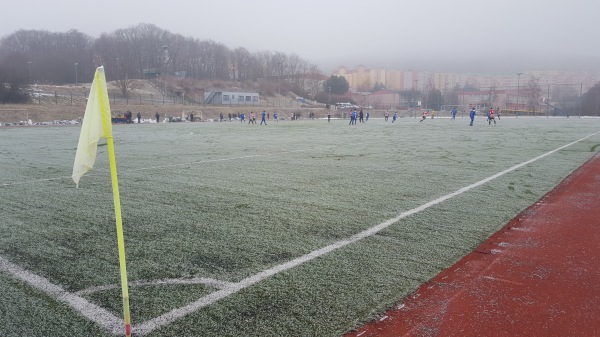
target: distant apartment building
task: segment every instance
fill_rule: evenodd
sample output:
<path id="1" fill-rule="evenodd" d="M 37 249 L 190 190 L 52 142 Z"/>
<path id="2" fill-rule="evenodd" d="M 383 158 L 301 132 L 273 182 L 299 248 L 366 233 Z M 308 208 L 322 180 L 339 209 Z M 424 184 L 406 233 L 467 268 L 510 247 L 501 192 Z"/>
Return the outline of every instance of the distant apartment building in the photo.
<path id="1" fill-rule="evenodd" d="M 600 81 L 600 71 L 532 71 L 485 73 L 444 73 L 409 70 L 405 71 L 397 70 L 371 69 L 363 65 L 353 68 L 341 67 L 334 70 L 332 75 L 344 77 L 348 81 L 352 99 L 362 106 L 371 106 L 379 108 L 406 108 L 409 103 L 404 101 L 400 91 L 415 90 L 421 92 L 421 100 L 425 99 L 427 92 L 432 90 L 439 91 L 444 100 L 448 97 L 452 103 L 466 106 L 487 107 L 491 106 L 504 109 L 533 112 L 538 111 L 547 111 L 558 102 L 563 106 L 577 104 L 578 98 Z M 528 87 L 537 87 L 535 97 L 525 93 Z M 385 90 L 371 92 L 377 83 L 384 85 Z"/>
<path id="2" fill-rule="evenodd" d="M 464 88 L 486 90 L 491 88 L 500 89 L 511 89 L 534 81 L 541 86 L 580 86 L 580 90 L 584 92 L 600 81 L 600 71 L 534 71 L 487 73 L 443 73 L 409 70 L 396 70 L 372 69 L 360 64 L 357 68 L 350 68 L 343 66 L 334 70 L 331 75 L 342 76 L 348 81 L 351 91 L 358 92 L 371 91 L 377 82 L 384 85 L 385 89 L 398 91 L 415 89 L 420 91 L 436 89 L 442 92 L 455 88 Z"/>
<path id="3" fill-rule="evenodd" d="M 413 84 L 412 77 L 409 76 L 409 82 L 407 83 L 404 77 L 406 72 L 393 70 L 375 69 L 371 69 L 361 65 L 353 69 L 350 69 L 343 66 L 334 70 L 332 75 L 344 77 L 348 82 L 352 92 L 369 91 L 377 84 L 382 84 L 387 90 L 403 90 L 412 88 Z"/>
<path id="4" fill-rule="evenodd" d="M 443 90 L 453 88 L 461 85 L 464 81 L 464 76 L 447 73 L 436 73 L 422 72 L 414 70 L 401 71 L 397 70 L 371 69 L 362 65 L 352 69 L 343 66 L 338 68 L 333 71 L 332 75 L 344 77 L 348 82 L 352 92 L 361 92 L 370 91 L 374 88 L 376 84 L 381 84 L 388 90 L 402 91 L 407 90 L 419 90 L 436 89 Z"/>

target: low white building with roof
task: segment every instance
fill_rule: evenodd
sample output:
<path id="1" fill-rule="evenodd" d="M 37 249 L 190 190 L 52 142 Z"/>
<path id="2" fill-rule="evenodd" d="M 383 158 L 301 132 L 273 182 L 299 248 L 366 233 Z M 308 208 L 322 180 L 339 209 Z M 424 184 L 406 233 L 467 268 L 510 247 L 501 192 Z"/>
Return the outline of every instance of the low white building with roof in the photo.
<path id="1" fill-rule="evenodd" d="M 205 90 L 203 104 L 222 105 L 260 105 L 260 96 L 258 92 L 246 91 L 241 91 L 222 89 L 211 89 L 206 91 Z"/>

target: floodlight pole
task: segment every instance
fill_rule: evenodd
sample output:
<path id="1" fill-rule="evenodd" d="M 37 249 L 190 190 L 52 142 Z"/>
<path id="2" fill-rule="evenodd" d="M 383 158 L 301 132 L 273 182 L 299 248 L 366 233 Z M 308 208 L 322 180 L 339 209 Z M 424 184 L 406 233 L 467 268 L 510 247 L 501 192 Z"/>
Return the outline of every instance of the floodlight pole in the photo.
<path id="1" fill-rule="evenodd" d="M 518 85 L 517 102 L 517 109 L 519 108 L 519 104 L 520 90 L 520 76 L 524 73 L 517 73 L 518 77 Z M 515 116 L 519 115 L 517 114 L 519 113 L 515 113 Z"/>

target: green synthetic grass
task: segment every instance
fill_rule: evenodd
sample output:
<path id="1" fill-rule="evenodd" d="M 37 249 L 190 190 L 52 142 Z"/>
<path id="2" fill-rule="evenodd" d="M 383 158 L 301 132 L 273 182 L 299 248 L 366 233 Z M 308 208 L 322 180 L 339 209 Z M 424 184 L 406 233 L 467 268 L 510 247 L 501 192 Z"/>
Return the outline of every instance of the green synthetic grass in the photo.
<path id="1" fill-rule="evenodd" d="M 45 337 L 72 336 L 112 336 L 98 327 L 92 322 L 80 316 L 71 309 L 40 291 L 12 278 L 4 273 L 0 273 L 0 336 L 9 336 Z"/>
<path id="2" fill-rule="evenodd" d="M 348 120 L 279 122 L 260 127 L 233 122 L 114 126 L 129 281 L 202 277 L 234 282 L 353 235 L 423 204 L 600 130 L 600 119 L 503 118 L 495 128 L 477 118 L 475 127 L 468 127 L 468 119 L 434 119 L 418 124 L 418 119 L 402 118 L 393 124 L 371 119 L 366 125 L 348 126 Z M 526 207 L 533 203 L 599 150 L 600 134 L 581 142 L 396 223 L 380 233 L 272 277 L 150 333 L 150 336 L 335 336 L 376 315 L 461 258 Z M 70 178 L 80 127 L 55 127 L 47 128 L 0 128 L 0 213 L 0 256 L 73 292 L 91 287 L 120 283 L 113 208 L 106 146 L 100 146 L 95 168 L 81 179 L 78 190 Z M 20 326 L 27 326 L 32 336 L 59 336 L 87 331 L 84 335 L 108 335 L 68 307 L 0 272 L 0 336 L 18 336 Z M 200 285 L 130 287 L 132 321 L 135 325 L 200 298 L 215 289 Z M 120 289 L 114 289 L 83 296 L 121 317 Z"/>
<path id="3" fill-rule="evenodd" d="M 144 321 L 155 317 L 168 311 L 185 305 L 195 300 L 200 296 L 207 295 L 215 290 L 215 288 L 203 285 L 149 285 L 145 286 L 132 286 L 130 293 L 130 302 L 137 304 L 131 308 L 131 313 L 132 317 L 136 317 L 138 322 Z M 122 312 L 122 301 L 114 301 L 115 298 L 121 298 L 121 287 L 118 288 L 95 292 L 89 295 L 84 295 L 85 298 L 98 305 L 104 305 L 106 309 L 118 315 Z"/>

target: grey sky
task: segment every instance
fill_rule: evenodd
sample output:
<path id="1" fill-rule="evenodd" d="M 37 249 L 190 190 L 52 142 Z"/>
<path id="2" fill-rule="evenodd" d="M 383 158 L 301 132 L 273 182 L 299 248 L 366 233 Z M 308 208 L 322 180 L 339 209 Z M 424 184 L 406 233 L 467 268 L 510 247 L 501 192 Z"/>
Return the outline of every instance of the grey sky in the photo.
<path id="1" fill-rule="evenodd" d="M 44 1 L 34 0 L 25 2 L 7 1 L 1 5 L 3 15 L 0 20 L 0 37 L 22 29 L 43 29 L 55 32 L 65 32 L 72 28 L 96 38 L 102 33 L 143 23 L 151 23 L 171 32 L 203 40 L 210 39 L 224 44 L 231 48 L 244 47 L 251 51 L 267 50 L 294 53 L 320 66 L 326 72 L 339 65 L 353 66 L 360 65 L 398 69 L 482 71 L 536 69 L 600 69 L 600 30 L 597 22 L 600 11 L 600 0 L 425 0 L 411 1 L 389 0 L 309 0 L 297 1 L 275 0 L 184 1 L 177 0 L 165 1 L 147 0 L 143 1 L 105 0 L 96 2 L 64 0 Z"/>

